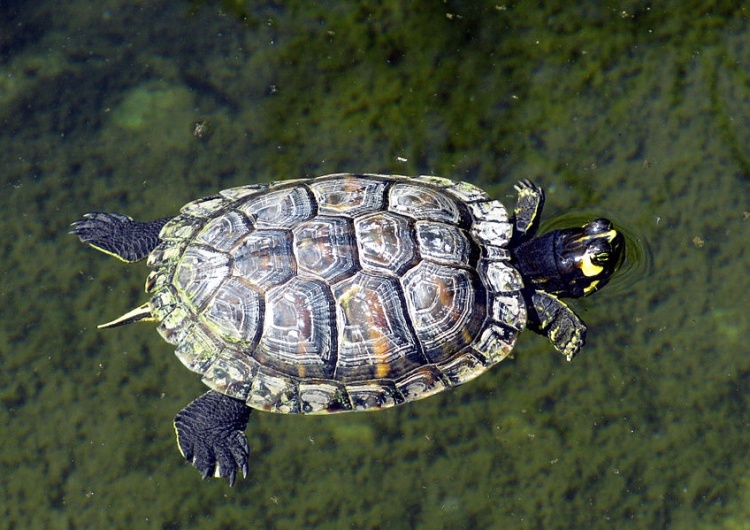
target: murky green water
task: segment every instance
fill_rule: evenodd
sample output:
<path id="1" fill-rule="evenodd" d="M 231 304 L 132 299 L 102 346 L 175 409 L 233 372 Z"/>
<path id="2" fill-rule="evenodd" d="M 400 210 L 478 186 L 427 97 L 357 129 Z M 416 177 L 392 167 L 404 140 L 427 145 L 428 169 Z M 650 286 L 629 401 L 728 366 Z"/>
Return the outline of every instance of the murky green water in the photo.
<path id="1" fill-rule="evenodd" d="M 750 375 L 748 295 L 750 213 L 750 12 L 729 2 L 627 2 L 601 7 L 578 7 L 578 2 L 521 5 L 486 2 L 269 2 L 250 10 L 244 22 L 216 3 L 112 2 L 12 3 L 0 17 L 0 153 L 2 224 L 0 307 L 1 528 L 63 528 L 747 528 L 750 524 Z M 202 481 L 177 452 L 171 425 L 173 415 L 204 389 L 196 376 L 184 369 L 150 324 L 97 332 L 94 326 L 144 302 L 145 264 L 128 266 L 82 247 L 67 231 L 68 224 L 89 210 L 115 210 L 146 220 L 173 214 L 188 200 L 234 185 L 342 171 L 428 173 L 473 181 L 505 201 L 516 179 L 532 177 L 547 188 L 547 218 L 579 210 L 610 215 L 649 247 L 653 262 L 576 307 L 590 326 L 589 345 L 569 364 L 538 337 L 524 333 L 513 359 L 458 390 L 386 412 L 307 418 L 254 413 L 247 433 L 252 449 L 251 474 L 232 488 L 217 480 Z M 192 135 L 193 122 L 210 121 L 211 134 L 201 141 Z"/>

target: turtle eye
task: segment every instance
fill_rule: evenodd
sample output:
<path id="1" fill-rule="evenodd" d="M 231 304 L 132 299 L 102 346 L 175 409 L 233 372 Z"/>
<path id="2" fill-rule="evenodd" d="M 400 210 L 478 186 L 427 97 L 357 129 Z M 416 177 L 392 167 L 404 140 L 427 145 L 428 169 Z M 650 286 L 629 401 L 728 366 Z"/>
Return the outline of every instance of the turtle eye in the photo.
<path id="1" fill-rule="evenodd" d="M 609 252 L 601 252 L 594 254 L 592 257 L 592 262 L 598 265 L 603 265 L 605 264 L 609 261 L 611 256 Z"/>

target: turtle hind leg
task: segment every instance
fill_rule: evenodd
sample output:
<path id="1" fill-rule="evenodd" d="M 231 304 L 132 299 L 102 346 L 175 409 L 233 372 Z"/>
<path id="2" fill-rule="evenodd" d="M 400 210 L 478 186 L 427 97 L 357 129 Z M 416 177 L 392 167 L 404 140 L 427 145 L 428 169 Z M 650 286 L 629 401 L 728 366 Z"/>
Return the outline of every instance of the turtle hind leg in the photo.
<path id="1" fill-rule="evenodd" d="M 552 345 L 570 361 L 579 351 L 585 342 L 587 327 L 570 307 L 551 294 L 542 291 L 534 290 L 527 298 L 528 320 L 528 328 L 548 338 Z"/>
<path id="2" fill-rule="evenodd" d="M 71 234 L 78 236 L 80 240 L 96 249 L 129 263 L 137 262 L 145 258 L 160 242 L 159 234 L 162 228 L 171 218 L 166 218 L 148 222 L 137 222 L 125 215 L 114 213 L 96 213 L 85 214 L 83 218 L 72 224 Z"/>
<path id="3" fill-rule="evenodd" d="M 251 410 L 244 401 L 226 396 L 215 391 L 209 391 L 192 402 L 176 415 L 174 422 L 178 445 L 181 453 L 202 475 L 204 479 L 208 476 L 228 477 L 230 486 L 234 484 L 238 469 L 246 477 L 248 470 L 249 447 L 244 432 L 246 428 Z"/>

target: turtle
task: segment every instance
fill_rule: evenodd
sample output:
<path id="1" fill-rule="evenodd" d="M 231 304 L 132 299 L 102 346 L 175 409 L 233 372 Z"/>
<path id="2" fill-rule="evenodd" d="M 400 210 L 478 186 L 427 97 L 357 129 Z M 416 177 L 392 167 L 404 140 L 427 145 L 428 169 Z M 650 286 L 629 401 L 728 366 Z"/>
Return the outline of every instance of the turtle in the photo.
<path id="1" fill-rule="evenodd" d="M 537 235 L 545 192 L 528 179 L 516 183 L 517 200 L 512 213 L 474 184 L 439 177 L 344 173 L 235 187 L 186 204 L 177 216 L 142 223 L 120 213 L 88 213 L 72 225 L 71 233 L 90 246 L 131 264 L 146 258 L 151 271 L 146 282 L 148 302 L 99 328 L 107 328 L 140 321 L 158 321 L 158 330 L 187 368 L 201 376 L 209 390 L 182 409 L 173 419 L 179 451 L 203 476 L 225 477 L 232 486 L 239 471 L 246 478 L 250 450 L 245 434 L 252 409 L 289 414 L 320 414 L 381 409 L 421 399 L 470 381 L 510 355 L 520 332 L 528 328 L 548 338 L 554 348 L 571 361 L 584 344 L 587 327 L 562 298 L 579 298 L 604 287 L 624 260 L 624 238 L 609 220 L 600 218 L 581 225 Z"/>

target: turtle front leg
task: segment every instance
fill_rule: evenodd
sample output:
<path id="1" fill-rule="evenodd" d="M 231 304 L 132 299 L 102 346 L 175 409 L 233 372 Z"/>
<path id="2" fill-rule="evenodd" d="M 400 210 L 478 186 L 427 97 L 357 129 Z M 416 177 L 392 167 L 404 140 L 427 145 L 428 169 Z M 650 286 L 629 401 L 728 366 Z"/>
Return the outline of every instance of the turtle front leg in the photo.
<path id="1" fill-rule="evenodd" d="M 522 241 L 533 237 L 539 227 L 541 214 L 545 200 L 543 190 L 529 180 L 520 180 L 514 187 L 518 194 L 517 201 L 514 211 L 514 237 Z"/>
<path id="2" fill-rule="evenodd" d="M 586 326 L 570 307 L 554 296 L 542 291 L 534 290 L 527 298 L 528 322 L 527 326 L 534 331 L 547 337 L 554 347 L 570 361 L 578 352 L 584 344 L 587 330 Z"/>
<path id="3" fill-rule="evenodd" d="M 80 240 L 96 249 L 129 263 L 137 262 L 147 257 L 152 250 L 161 242 L 159 235 L 162 228 L 171 218 L 165 218 L 149 222 L 137 222 L 125 215 L 116 213 L 102 213 L 96 212 L 86 214 L 79 220 L 72 224 L 71 234 L 78 236 Z"/>
<path id="4" fill-rule="evenodd" d="M 242 472 L 243 477 L 247 477 L 249 448 L 245 433 L 251 409 L 241 400 L 229 397 L 214 391 L 209 391 L 193 401 L 176 415 L 174 422 L 178 445 L 183 456 L 200 471 L 204 479 L 210 475 L 229 478 L 230 486 L 234 484 L 238 469 Z"/>

